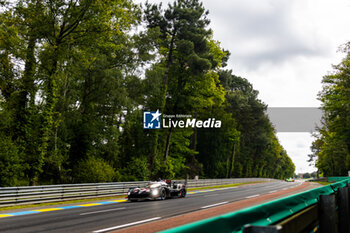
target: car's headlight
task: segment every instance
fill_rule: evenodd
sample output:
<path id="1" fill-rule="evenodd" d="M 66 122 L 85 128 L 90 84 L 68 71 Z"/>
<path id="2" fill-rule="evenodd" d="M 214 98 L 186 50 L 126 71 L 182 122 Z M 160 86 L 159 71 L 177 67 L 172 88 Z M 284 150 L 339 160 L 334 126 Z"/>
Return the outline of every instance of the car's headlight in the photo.
<path id="1" fill-rule="evenodd" d="M 159 194 L 159 191 L 157 189 L 153 189 L 155 190 L 152 190 L 152 195 L 155 196 Z"/>

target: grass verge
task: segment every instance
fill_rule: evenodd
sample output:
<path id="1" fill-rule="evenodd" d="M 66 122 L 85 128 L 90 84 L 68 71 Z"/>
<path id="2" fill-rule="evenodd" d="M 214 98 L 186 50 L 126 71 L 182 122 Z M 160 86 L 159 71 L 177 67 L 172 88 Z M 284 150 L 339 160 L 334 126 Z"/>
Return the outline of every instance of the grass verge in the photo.
<path id="1" fill-rule="evenodd" d="M 330 182 L 318 181 L 311 181 L 317 183 L 318 183 L 325 186 L 326 185 L 332 184 Z"/>
<path id="2" fill-rule="evenodd" d="M 115 196 L 105 197 L 95 198 L 81 199 L 65 201 L 55 202 L 51 202 L 36 204 L 32 204 L 20 205 L 5 207 L 0 207 L 0 211 L 9 210 L 19 209 L 28 208 L 32 208 L 46 206 L 60 205 L 71 204 L 87 202 L 100 201 L 113 199 L 120 198 L 118 199 L 126 197 L 126 195 L 121 195 L 117 196 L 117 195 Z"/>

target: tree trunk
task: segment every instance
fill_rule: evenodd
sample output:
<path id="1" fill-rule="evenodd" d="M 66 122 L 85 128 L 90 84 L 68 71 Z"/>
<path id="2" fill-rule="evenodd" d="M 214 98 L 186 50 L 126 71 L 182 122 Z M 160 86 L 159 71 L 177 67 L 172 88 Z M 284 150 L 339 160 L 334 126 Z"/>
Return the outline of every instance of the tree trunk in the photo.
<path id="1" fill-rule="evenodd" d="M 164 158 L 164 164 L 166 164 L 168 155 L 169 153 L 170 148 L 171 136 L 173 131 L 173 127 L 170 127 L 169 131 L 168 132 L 167 138 L 165 151 Z"/>
<path id="2" fill-rule="evenodd" d="M 190 174 L 192 177 L 196 175 L 198 175 L 200 168 L 199 168 L 196 160 L 195 155 L 193 152 L 191 155 L 189 166 L 190 170 Z M 196 151 L 197 139 L 197 128 L 193 128 L 193 132 L 191 141 L 190 148 L 191 150 Z M 195 115 L 195 119 L 197 116 L 197 112 Z"/>
<path id="3" fill-rule="evenodd" d="M 25 153 L 30 156 L 29 160 L 34 159 L 38 164 L 42 164 L 42 159 L 41 155 L 36 153 L 36 151 L 32 151 L 31 139 L 29 134 L 27 133 L 31 131 L 30 121 L 31 116 L 31 112 L 27 109 L 34 105 L 35 97 L 35 90 L 34 79 L 36 59 L 35 58 L 35 49 L 37 37 L 35 32 L 35 28 L 30 28 L 31 32 L 29 38 L 28 45 L 26 51 L 26 56 L 25 67 L 22 80 L 22 85 L 18 104 L 17 119 L 17 133 L 16 137 L 23 141 L 25 146 Z M 38 179 L 39 173 L 37 167 L 30 167 L 31 172 L 29 174 L 30 185 L 36 185 Z M 38 0 L 36 7 L 37 7 L 42 3 Z"/>
<path id="4" fill-rule="evenodd" d="M 168 88 L 169 71 L 172 63 L 172 59 L 174 47 L 176 33 L 176 29 L 174 29 L 172 34 L 172 38 L 170 43 L 168 56 L 167 59 L 166 70 L 163 79 L 163 92 L 161 97 L 161 101 L 160 112 L 163 113 L 165 108 L 166 102 L 166 96 Z M 157 155 L 158 143 L 159 135 L 159 131 L 155 129 L 154 135 L 153 146 L 151 155 L 149 161 L 149 172 L 152 176 L 152 172 L 156 155 Z M 169 135 L 168 134 L 169 141 L 169 145 L 170 147 L 171 132 L 169 137 Z M 167 153 L 164 157 L 166 162 Z M 166 150 L 166 151 L 169 150 L 168 146 Z M 168 140 L 167 138 L 167 142 L 168 144 Z"/>
<path id="5" fill-rule="evenodd" d="M 235 152 L 235 149 L 236 147 L 234 143 L 233 144 L 231 156 L 231 162 L 229 167 L 228 178 L 231 178 L 232 177 L 232 173 L 234 168 Z"/>

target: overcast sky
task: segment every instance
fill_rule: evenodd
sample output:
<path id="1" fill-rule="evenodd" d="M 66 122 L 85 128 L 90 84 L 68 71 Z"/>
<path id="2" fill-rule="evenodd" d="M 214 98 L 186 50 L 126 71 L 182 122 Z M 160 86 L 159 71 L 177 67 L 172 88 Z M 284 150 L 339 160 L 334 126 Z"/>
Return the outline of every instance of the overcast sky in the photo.
<path id="1" fill-rule="evenodd" d="M 346 0 L 203 0 L 204 7 L 209 10 L 210 26 L 214 32 L 214 39 L 220 41 L 223 48 L 228 49 L 231 53 L 229 68 L 233 70 L 234 74 L 247 78 L 260 93 L 258 97 L 270 107 L 317 107 L 321 104 L 317 99 L 317 94 L 322 88 L 321 81 L 322 77 L 332 70 L 332 64 L 338 64 L 345 55 L 337 51 L 339 47 L 350 40 L 350 2 Z M 278 133 L 277 136 L 296 166 L 296 172 L 310 172 L 316 169 L 307 165 L 307 154 L 311 153 L 310 146 L 313 139 L 309 133 Z M 163 2 L 163 6 L 172 1 L 149 0 L 149 2 Z"/>

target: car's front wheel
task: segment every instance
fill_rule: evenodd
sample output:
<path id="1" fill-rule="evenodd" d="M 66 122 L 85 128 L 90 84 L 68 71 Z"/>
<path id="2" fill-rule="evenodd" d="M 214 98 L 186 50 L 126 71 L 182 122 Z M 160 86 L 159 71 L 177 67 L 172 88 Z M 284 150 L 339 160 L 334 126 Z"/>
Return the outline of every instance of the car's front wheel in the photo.
<path id="1" fill-rule="evenodd" d="M 161 189 L 160 195 L 160 199 L 163 200 L 166 198 L 166 193 L 165 189 Z"/>
<path id="2" fill-rule="evenodd" d="M 182 189 L 180 192 L 180 197 L 183 198 L 186 196 L 186 189 Z"/>

